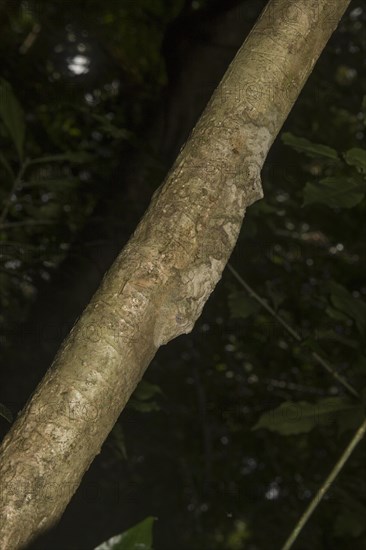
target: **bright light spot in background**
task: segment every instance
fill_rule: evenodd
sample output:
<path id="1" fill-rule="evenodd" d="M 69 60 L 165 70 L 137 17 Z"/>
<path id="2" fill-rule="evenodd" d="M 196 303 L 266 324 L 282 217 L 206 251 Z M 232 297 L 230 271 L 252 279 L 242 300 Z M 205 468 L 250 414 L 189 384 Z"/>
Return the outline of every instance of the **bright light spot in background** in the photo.
<path id="1" fill-rule="evenodd" d="M 76 75 L 84 74 L 88 72 L 89 72 L 90 59 L 85 56 L 81 55 L 78 55 L 68 60 L 68 69 Z"/>
<path id="2" fill-rule="evenodd" d="M 96 102 L 95 101 L 93 97 L 92 94 L 88 93 L 86 95 L 85 93 L 85 98 L 86 102 L 90 105 L 92 105 Z"/>
<path id="3" fill-rule="evenodd" d="M 362 15 L 363 11 L 362 7 L 356 7 L 350 14 L 350 18 L 353 20 L 355 20 Z"/>
<path id="4" fill-rule="evenodd" d="M 265 494 L 265 498 L 268 500 L 276 500 L 278 499 L 280 495 L 280 491 L 277 483 L 276 482 L 272 482 L 269 487 Z"/>
<path id="5" fill-rule="evenodd" d="M 242 475 L 246 475 L 250 474 L 255 471 L 257 467 L 257 463 L 254 458 L 250 457 L 245 457 L 242 462 L 243 462 L 243 465 L 240 471 Z"/>
<path id="6" fill-rule="evenodd" d="M 96 89 L 89 93 L 85 94 L 85 100 L 89 105 L 94 106 L 98 104 L 100 102 L 101 98 L 101 90 L 97 89 Z"/>

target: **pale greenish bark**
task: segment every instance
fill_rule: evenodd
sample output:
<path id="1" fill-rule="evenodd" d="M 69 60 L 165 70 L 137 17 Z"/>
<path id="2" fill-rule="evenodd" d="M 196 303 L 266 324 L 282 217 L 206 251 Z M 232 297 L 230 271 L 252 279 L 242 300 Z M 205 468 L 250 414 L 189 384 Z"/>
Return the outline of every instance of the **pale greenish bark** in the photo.
<path id="1" fill-rule="evenodd" d="M 191 331 L 205 303 L 219 280 L 237 239 L 246 208 L 262 196 L 260 172 L 267 153 L 325 45 L 351 0 L 271 0 L 253 30 L 236 56 L 163 184 L 155 194 L 149 207 L 131 239 L 105 277 L 100 287 L 59 351 L 50 369 L 1 445 L 0 471 L 1 487 L 0 534 L 1 548 L 8 550 L 22 547 L 59 518 L 139 381 L 159 346 L 181 334 Z"/>

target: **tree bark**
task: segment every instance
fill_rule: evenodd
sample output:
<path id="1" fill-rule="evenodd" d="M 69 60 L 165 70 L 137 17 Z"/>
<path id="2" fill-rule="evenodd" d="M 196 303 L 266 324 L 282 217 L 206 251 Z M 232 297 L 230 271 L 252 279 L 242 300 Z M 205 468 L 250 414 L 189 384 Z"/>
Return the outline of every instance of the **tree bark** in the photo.
<path id="1" fill-rule="evenodd" d="M 61 343 L 99 286 L 104 273 L 108 270 L 126 242 L 149 204 L 152 193 L 152 180 L 156 180 L 154 169 L 150 169 L 151 155 L 161 164 L 164 176 L 174 160 L 238 49 L 254 24 L 265 4 L 264 0 L 231 0 L 224 3 L 216 0 L 205 9 L 195 10 L 188 16 L 179 16 L 169 25 L 164 50 L 169 53 L 166 60 L 168 74 L 172 73 L 159 101 L 155 100 L 146 108 L 145 121 L 136 131 L 142 133 L 148 146 L 146 151 L 129 147 L 122 150 L 119 164 L 112 177 L 112 182 L 100 198 L 90 218 L 71 244 L 66 257 L 52 275 L 51 281 L 42 281 L 37 288 L 37 298 L 28 313 L 25 322 L 10 328 L 7 334 L 7 350 L 1 354 L 8 369 L 0 371 L 0 400 L 16 412 L 22 408 L 50 365 Z M 120 211 L 122 202 L 124 206 L 123 217 Z M 5 433 L 5 429 L 0 434 L 1 440 Z"/>
<path id="2" fill-rule="evenodd" d="M 221 275 L 236 242 L 246 208 L 262 196 L 260 172 L 268 151 L 330 36 L 350 2 L 343 0 L 271 0 L 232 63 L 161 187 L 156 191 L 148 209 L 132 237 L 104 278 L 100 287 L 62 345 L 51 367 L 2 443 L 0 463 L 1 490 L 0 529 L 1 548 L 7 550 L 23 547 L 34 537 L 58 520 L 150 362 L 159 347 L 181 334 L 190 332 Z"/>

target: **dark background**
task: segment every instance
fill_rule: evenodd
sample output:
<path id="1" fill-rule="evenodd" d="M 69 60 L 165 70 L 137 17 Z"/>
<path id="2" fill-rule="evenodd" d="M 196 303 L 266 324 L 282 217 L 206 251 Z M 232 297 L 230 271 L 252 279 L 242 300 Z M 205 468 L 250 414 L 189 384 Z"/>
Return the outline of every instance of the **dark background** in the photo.
<path id="1" fill-rule="evenodd" d="M 361 1 L 354 1 L 323 53 L 290 116 L 269 155 L 263 171 L 264 199 L 249 209 L 231 263 L 247 283 L 277 312 L 273 316 L 251 297 L 227 269 L 191 335 L 181 337 L 159 351 L 137 391 L 87 474 L 59 524 L 30 547 L 34 549 L 89 549 L 149 516 L 155 516 L 154 545 L 155 550 L 278 549 L 357 428 L 366 380 L 365 331 L 365 159 L 359 152 L 355 163 L 348 151 L 365 147 L 365 9 Z M 2 80 L 10 84 L 25 116 L 25 159 L 65 154 L 63 160 L 35 164 L 24 171 L 4 120 L 0 117 L 0 152 L 18 177 L 12 180 L 0 157 L 0 336 L 1 350 L 0 401 L 7 409 L 0 421 L 1 435 L 7 433 L 9 412 L 16 416 L 45 372 L 61 342 L 99 284 L 102 276 L 128 239 L 228 65 L 266 3 L 262 1 L 92 0 L 15 1 L 0 0 L 0 63 Z M 361 549 L 366 547 L 365 444 L 360 445 L 298 539 L 297 549 Z M 348 398 L 348 390 L 313 358 L 315 350 L 360 393 L 360 400 L 349 397 L 356 410 L 346 416 L 338 410 L 321 423 L 317 414 L 325 398 Z M 264 412 L 293 401 L 293 411 L 276 429 L 251 430 Z M 313 429 L 305 429 L 297 404 L 305 401 L 314 407 Z M 292 339 L 276 316 L 298 331 L 302 341 Z M 317 144 L 325 144 L 338 154 L 326 153 Z M 286 436 L 284 424 L 292 421 L 292 433 Z M 331 192 L 323 188 L 327 177 Z M 304 143 L 289 135 L 308 139 Z"/>

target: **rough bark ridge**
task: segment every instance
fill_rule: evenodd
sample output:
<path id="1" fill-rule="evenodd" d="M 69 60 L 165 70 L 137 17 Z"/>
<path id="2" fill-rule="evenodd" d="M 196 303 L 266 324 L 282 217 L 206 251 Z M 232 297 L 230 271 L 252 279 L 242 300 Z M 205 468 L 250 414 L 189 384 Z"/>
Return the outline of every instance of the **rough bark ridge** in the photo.
<path id="1" fill-rule="evenodd" d="M 52 525 L 59 518 L 158 348 L 180 334 L 190 332 L 204 305 L 219 279 L 235 244 L 246 208 L 262 196 L 260 171 L 269 149 L 326 43 L 351 0 L 272 0 L 237 54 L 162 186 L 157 190 L 147 211 L 129 242 L 106 275 L 100 287 L 61 347 L 51 367 L 1 445 L 0 466 L 1 490 L 0 531 L 1 548 L 8 550 L 24 546 L 33 537 Z"/>

